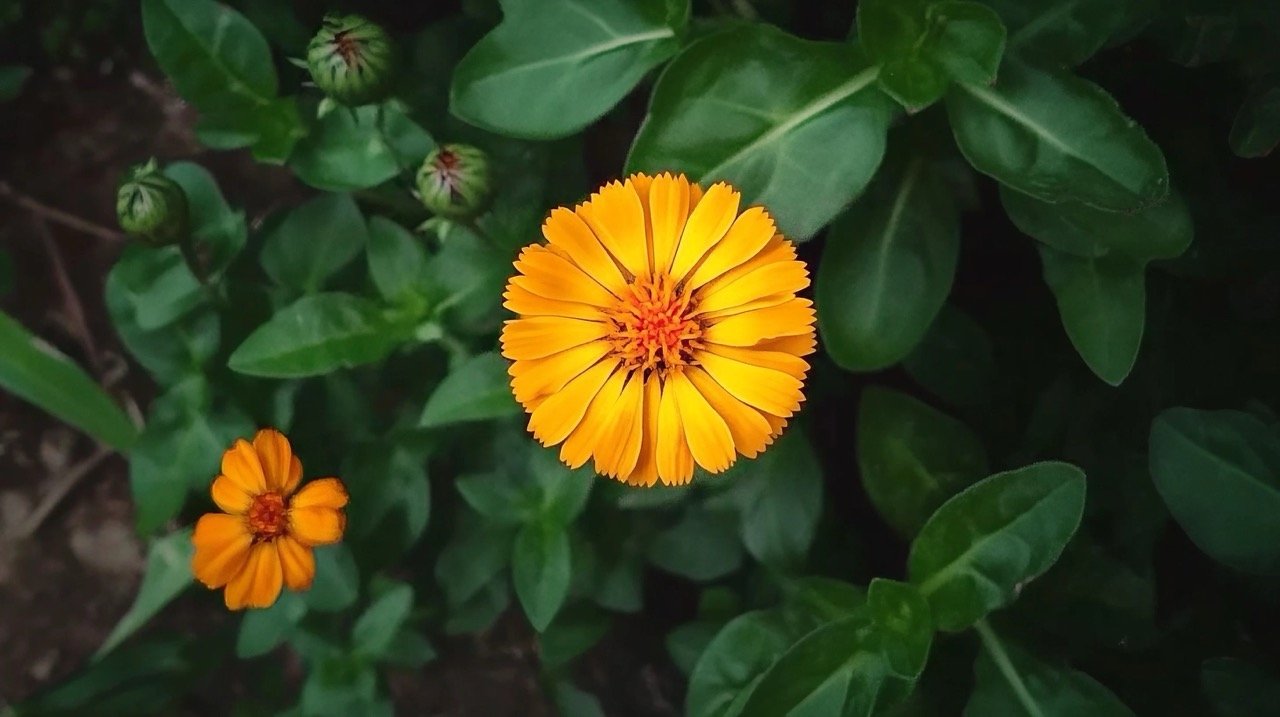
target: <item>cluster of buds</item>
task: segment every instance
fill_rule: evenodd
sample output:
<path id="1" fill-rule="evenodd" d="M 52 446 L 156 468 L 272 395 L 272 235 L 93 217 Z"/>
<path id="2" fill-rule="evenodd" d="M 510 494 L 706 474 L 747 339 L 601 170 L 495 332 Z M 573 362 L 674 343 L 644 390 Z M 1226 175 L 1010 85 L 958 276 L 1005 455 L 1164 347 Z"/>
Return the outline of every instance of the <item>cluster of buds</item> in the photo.
<path id="1" fill-rule="evenodd" d="M 353 107 L 379 102 L 389 94 L 392 85 L 394 69 L 394 48 L 391 38 L 383 28 L 358 15 L 343 15 L 331 13 L 325 16 L 321 29 L 308 44 L 306 63 L 313 81 L 326 95 L 340 104 Z"/>
<path id="2" fill-rule="evenodd" d="M 178 241 L 189 231 L 189 211 L 187 195 L 179 185 L 161 172 L 154 158 L 144 164 L 133 167 L 126 175 L 117 192 L 117 213 L 119 224 L 126 233 L 149 244 L 157 246 L 172 244 Z"/>
<path id="3" fill-rule="evenodd" d="M 435 214 L 449 219 L 460 220 L 470 219 L 483 212 L 487 208 L 492 196 L 492 186 L 489 162 L 484 152 L 472 146 L 457 144 L 447 144 L 436 148 L 426 159 L 416 175 L 416 184 L 418 195 L 423 204 Z"/>

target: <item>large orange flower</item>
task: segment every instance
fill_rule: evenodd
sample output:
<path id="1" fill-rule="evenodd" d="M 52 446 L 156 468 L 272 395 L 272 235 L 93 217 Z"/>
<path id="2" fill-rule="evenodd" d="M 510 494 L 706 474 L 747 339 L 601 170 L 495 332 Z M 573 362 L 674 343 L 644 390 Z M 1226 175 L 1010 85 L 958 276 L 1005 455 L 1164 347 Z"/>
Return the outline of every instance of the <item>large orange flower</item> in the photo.
<path id="1" fill-rule="evenodd" d="M 239 438 L 223 455 L 220 475 L 212 482 L 212 499 L 225 513 L 207 513 L 198 520 L 192 539 L 196 547 L 191 567 L 196 578 L 211 589 L 225 588 L 224 599 L 229 609 L 270 607 L 276 601 L 284 585 L 293 590 L 309 590 L 315 573 L 313 547 L 340 541 L 346 525 L 342 510 L 349 498 L 338 478 L 324 478 L 312 481 L 299 490 L 303 470 L 286 437 L 274 429 L 259 430 L 252 443 Z"/>
<path id="2" fill-rule="evenodd" d="M 800 405 L 808 363 L 801 358 L 815 350 L 813 303 L 795 295 L 809 285 L 807 268 L 761 206 L 739 211 L 740 193 L 720 182 L 706 190 L 682 176 L 634 174 L 623 182 L 610 182 L 576 209 L 554 209 L 542 227 L 547 243 L 527 246 L 520 254 L 505 294 L 507 308 L 519 315 L 502 332 L 503 356 L 510 358 L 513 394 L 531 415 L 528 428 L 543 445 L 561 444 L 560 459 L 575 469 L 594 457 L 596 471 L 634 485 L 681 484 L 691 481 L 695 462 L 713 474 L 729 468 L 740 454 L 752 459 L 774 440 Z"/>

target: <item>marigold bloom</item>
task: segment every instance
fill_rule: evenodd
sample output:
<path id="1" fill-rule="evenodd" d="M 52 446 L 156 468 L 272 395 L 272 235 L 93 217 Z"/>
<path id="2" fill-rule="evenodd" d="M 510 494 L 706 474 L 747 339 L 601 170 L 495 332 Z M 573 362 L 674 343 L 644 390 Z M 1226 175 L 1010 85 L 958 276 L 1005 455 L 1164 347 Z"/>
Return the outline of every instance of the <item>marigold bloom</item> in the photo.
<path id="1" fill-rule="evenodd" d="M 800 405 L 808 363 L 801 358 L 815 350 L 813 302 L 795 295 L 809 285 L 807 268 L 761 206 L 739 211 L 740 193 L 720 182 L 706 190 L 682 176 L 634 174 L 623 182 L 611 182 L 574 209 L 555 208 L 542 227 L 547 242 L 523 248 L 505 292 L 505 306 L 520 317 L 506 322 L 502 335 L 503 356 L 511 360 L 512 392 L 530 414 L 528 428 L 543 446 L 561 444 L 560 459 L 575 469 L 594 457 L 596 471 L 634 485 L 681 484 L 691 481 L 695 462 L 713 474 L 729 468 L 740 454 L 752 459 L 774 440 Z"/>
<path id="2" fill-rule="evenodd" d="M 224 513 L 207 513 L 198 520 L 193 535 L 195 551 L 191 567 L 196 578 L 211 589 L 225 588 L 224 597 L 227 607 L 234 610 L 250 607 L 268 607 L 276 601 L 284 585 L 295 591 L 310 589 L 315 572 L 314 546 L 339 542 L 346 526 L 342 508 L 349 502 L 346 490 L 337 478 L 320 478 L 298 489 L 303 470 L 286 437 L 274 429 L 260 429 L 251 443 L 240 438 L 222 455 L 221 472 L 210 487 L 213 500 Z"/>

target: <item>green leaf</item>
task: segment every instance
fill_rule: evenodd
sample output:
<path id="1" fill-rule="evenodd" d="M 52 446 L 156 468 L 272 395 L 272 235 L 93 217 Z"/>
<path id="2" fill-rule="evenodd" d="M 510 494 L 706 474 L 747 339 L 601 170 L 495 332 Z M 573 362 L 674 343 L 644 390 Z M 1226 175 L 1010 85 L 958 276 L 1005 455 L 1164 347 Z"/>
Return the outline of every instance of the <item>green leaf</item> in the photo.
<path id="1" fill-rule="evenodd" d="M 1078 715 L 1089 715 L 1095 717 L 1133 717 L 1134 713 L 1103 685 L 1080 671 L 1050 666 L 1037 660 L 1015 646 L 1002 641 L 985 622 L 979 622 L 977 628 L 985 649 L 979 655 L 975 667 L 975 687 L 964 712 L 964 717 L 1042 717 Z"/>
<path id="2" fill-rule="evenodd" d="M 992 475 L 944 503 L 926 523 L 912 545 L 908 563 L 908 574 L 930 603 L 935 623 L 942 630 L 953 631 L 963 630 L 990 612 L 1011 603 L 1026 583 L 1044 573 L 1055 562 L 1081 522 L 1085 496 L 1085 478 L 1083 472 L 1068 463 L 1044 462 Z"/>
<path id="3" fill-rule="evenodd" d="M 369 220 L 367 259 L 370 276 L 375 286 L 384 299 L 391 301 L 400 301 L 423 291 L 428 257 L 421 240 L 399 224 L 384 217 L 376 216 Z"/>
<path id="4" fill-rule="evenodd" d="M 29 332 L 5 313 L 0 312 L 0 386 L 88 434 L 97 440 L 119 451 L 127 451 L 137 438 L 137 431 L 128 417 L 112 399 L 85 372 L 56 350 Z"/>
<path id="5" fill-rule="evenodd" d="M 664 570 L 700 582 L 710 581 L 727 575 L 740 567 L 744 559 L 743 546 L 738 534 L 736 517 L 730 512 L 711 512 L 691 505 L 677 524 L 658 533 L 648 545 L 647 556 L 650 562 Z"/>
<path id="6" fill-rule="evenodd" d="M 220 456 L 235 438 L 248 436 L 254 428 L 253 423 L 237 410 L 213 410 L 211 406 L 210 387 L 202 377 L 192 377 L 173 387 L 154 402 L 146 427 L 130 454 L 129 479 L 135 505 L 138 532 L 151 534 L 176 516 L 192 490 L 206 491 L 218 473 Z"/>
<path id="7" fill-rule="evenodd" d="M 1173 258 L 1182 254 L 1192 242 L 1194 229 L 1192 219 L 1186 203 L 1178 193 L 1172 191 L 1165 201 L 1137 212 L 1129 213 L 1108 212 L 1075 202 L 1048 203 L 1006 187 L 1001 187 L 1001 199 L 1007 213 L 1019 230 L 1058 251 L 1082 257 L 1095 258 L 1117 253 L 1141 261 Z"/>
<path id="8" fill-rule="evenodd" d="M 408 617 L 413 605 L 414 591 L 410 585 L 396 584 L 377 598 L 356 621 L 352 633 L 352 646 L 355 653 L 366 658 L 379 659 L 386 654 Z"/>
<path id="9" fill-rule="evenodd" d="M 477 355 L 450 372 L 432 394 L 425 406 L 419 425 L 425 428 L 434 428 L 461 422 L 483 420 L 518 414 L 520 409 L 511 392 L 506 361 L 496 353 L 492 352 Z"/>
<path id="10" fill-rule="evenodd" d="M 165 327 L 195 310 L 207 301 L 207 295 L 189 269 L 178 247 L 149 248 L 139 245 L 130 245 L 125 251 L 112 269 L 120 295 L 132 304 L 131 316 L 141 330 L 151 331 Z"/>
<path id="11" fill-rule="evenodd" d="M 389 666 L 405 669 L 418 669 L 437 657 L 437 652 L 426 637 L 412 630 L 402 629 L 392 640 L 386 649 L 381 662 Z"/>
<path id="12" fill-rule="evenodd" d="M 323 194 L 289 212 L 267 237 L 262 250 L 261 261 L 264 270 L 278 284 L 309 293 L 319 290 L 325 280 L 358 256 L 368 243 L 368 231 L 363 217 L 353 199 L 348 194 Z"/>
<path id="13" fill-rule="evenodd" d="M 190 375 L 201 373 L 203 366 L 218 350 L 220 339 L 220 322 L 218 314 L 210 307 L 199 309 L 175 323 L 156 330 L 142 329 L 137 322 L 137 308 L 130 288 L 118 265 L 108 274 L 105 289 L 105 299 L 107 308 L 119 337 L 130 353 L 160 384 L 173 384 Z"/>
<path id="14" fill-rule="evenodd" d="M 776 444 L 753 461 L 740 461 L 724 479 L 731 482 L 729 490 L 740 512 L 740 532 L 743 544 L 751 555 L 765 565 L 780 569 L 801 565 L 814 539 L 823 504 L 823 484 L 821 467 L 808 440 L 801 430 L 792 429 L 779 438 Z"/>
<path id="15" fill-rule="evenodd" d="M 820 329 L 825 347 L 839 365 L 852 371 L 878 370 L 900 361 L 922 339 L 949 294 L 959 254 L 959 218 L 949 193 L 939 186 L 926 163 L 918 158 L 885 176 L 831 228 L 818 273 L 816 293 Z"/>
<path id="16" fill-rule="evenodd" d="M 916 382 L 943 400 L 957 406 L 972 406 L 984 404 L 990 400 L 996 381 L 996 368 L 991 338 L 977 322 L 967 314 L 950 306 L 944 306 L 912 353 L 903 360 L 902 366 Z"/>
<path id="17" fill-rule="evenodd" d="M 132 606 L 117 623 L 94 655 L 95 661 L 113 650 L 139 629 L 184 590 L 194 584 L 190 564 L 194 549 L 191 539 L 192 534 L 190 529 L 176 532 L 153 541 L 148 551 L 147 564 L 141 584 Z"/>
<path id="18" fill-rule="evenodd" d="M 286 641 L 307 612 L 307 605 L 298 594 L 287 590 L 282 592 L 275 604 L 266 609 L 247 610 L 241 621 L 236 643 L 236 656 L 242 659 L 249 659 L 267 654 Z"/>
<path id="19" fill-rule="evenodd" d="M 450 607 L 458 607 L 472 598 L 509 564 L 511 559 L 513 535 L 509 529 L 476 519 L 474 514 L 467 513 L 472 519 L 462 521 L 449 542 L 442 551 L 436 563 L 434 572 Z"/>
<path id="20" fill-rule="evenodd" d="M 537 637 L 541 662 L 545 669 L 552 670 L 566 664 L 595 645 L 609 630 L 611 623 L 610 616 L 600 610 L 589 608 L 562 611 L 542 634 Z"/>
<path id="21" fill-rule="evenodd" d="M 595 473 L 585 467 L 575 470 L 570 469 L 559 461 L 555 451 L 538 448 L 530 450 L 528 465 L 529 474 L 541 489 L 541 504 L 538 509 L 540 518 L 566 526 L 571 524 L 584 510 L 596 481 Z"/>
<path id="22" fill-rule="evenodd" d="M 465 475 L 458 478 L 455 484 L 459 492 L 468 505 L 478 513 L 496 524 L 507 525 L 519 525 L 536 516 L 538 496 L 533 493 L 526 477 L 518 478 L 499 473 L 488 473 L 477 475 Z M 568 523 L 556 521 L 563 525 Z"/>
<path id="23" fill-rule="evenodd" d="M 743 205 L 760 204 L 768 208 L 783 233 L 794 239 L 807 239 L 834 218 L 870 181 L 881 161 L 894 105 L 876 87 L 877 68 L 870 67 L 857 49 L 846 43 L 822 43 L 798 39 L 769 26 L 750 24 L 695 42 L 670 64 L 657 83 L 648 114 L 632 146 L 627 171 L 682 171 L 704 186 L 724 179 L 743 193 Z"/>
<path id="24" fill-rule="evenodd" d="M 889 524 L 906 537 L 914 536 L 938 507 L 958 492 L 988 473 L 986 454 L 979 437 L 964 424 L 907 395 L 875 386 L 863 390 L 857 421 L 857 451 L 862 483 L 872 503 Z"/>
<path id="25" fill-rule="evenodd" d="M 249 375 L 282 378 L 313 376 L 380 360 L 406 339 L 405 326 L 392 323 L 379 307 L 368 300 L 354 295 L 338 293 L 322 293 L 304 297 L 276 314 L 246 338 L 229 358 L 228 365 L 236 372 Z"/>
<path id="26" fill-rule="evenodd" d="M 1268 717 L 1280 702 L 1280 679 L 1257 666 L 1243 660 L 1228 657 L 1206 659 L 1201 665 L 1201 682 L 1205 696 L 1214 717 Z"/>
<path id="27" fill-rule="evenodd" d="M 776 612 L 755 611 L 739 616 L 726 624 L 704 649 L 690 676 L 685 711 L 691 717 L 728 717 L 739 714 L 747 696 L 773 663 L 796 639 Z"/>
<path id="28" fill-rule="evenodd" d="M 1111 386 L 1118 386 L 1128 375 L 1136 362 L 1144 330 L 1146 309 L 1145 264 L 1117 254 L 1090 259 L 1065 253 L 1041 245 L 1040 252 L 1046 282 L 1055 296 L 1064 327 L 1074 347 L 1092 371 Z"/>
<path id="29" fill-rule="evenodd" d="M 7 102 L 16 98 L 20 95 L 27 80 L 32 72 L 31 68 L 17 65 L 5 65 L 0 67 L 0 102 Z"/>
<path id="30" fill-rule="evenodd" d="M 443 247 L 428 263 L 427 282 L 432 291 L 427 295 L 437 313 L 443 315 L 445 325 L 458 333 L 470 335 L 484 335 L 497 332 L 506 313 L 501 306 L 503 290 L 510 273 L 510 257 L 499 252 L 490 243 L 465 227 L 452 225 L 446 239 L 441 237 Z"/>
<path id="31" fill-rule="evenodd" d="M 66 715 L 91 713 L 97 717 L 131 717 L 142 714 L 164 714 L 180 697 L 179 688 L 196 668 L 185 653 L 191 648 L 190 639 L 170 635 L 162 638 L 140 640 L 91 662 L 71 676 L 61 679 L 57 686 L 0 714 L 10 717 L 59 717 Z"/>
<path id="32" fill-rule="evenodd" d="M 325 115 L 297 145 L 289 158 L 289 165 L 301 181 L 315 188 L 330 191 L 352 191 L 375 186 L 418 167 L 435 146 L 433 138 L 393 103 L 352 108 L 340 108 Z"/>
<path id="33" fill-rule="evenodd" d="M 536 139 L 561 137 L 576 133 L 608 111 L 633 89 L 649 70 L 679 50 L 678 27 L 668 26 L 666 2 L 657 0 L 503 0 L 504 21 L 475 45 L 454 70 L 449 109 L 466 122 L 504 135 Z"/>
<path id="34" fill-rule="evenodd" d="M 300 695 L 302 714 L 308 717 L 345 717 L 349 715 L 360 715 L 364 717 L 391 717 L 392 713 L 388 707 L 385 711 L 375 704 L 377 696 L 377 675 L 373 666 L 345 655 L 336 655 L 321 660 L 310 669 Z"/>
<path id="35" fill-rule="evenodd" d="M 998 12 L 1008 29 L 1008 52 L 1021 57 L 1038 60 L 1048 65 L 1077 66 L 1097 52 L 1133 18 L 1129 0 L 984 0 L 984 2 Z"/>
<path id="36" fill-rule="evenodd" d="M 1231 148 L 1240 157 L 1253 158 L 1267 156 L 1280 142 L 1280 85 L 1258 87 L 1249 95 L 1241 106 L 1234 120 L 1229 137 Z"/>
<path id="37" fill-rule="evenodd" d="M 207 269 L 211 275 L 216 276 L 225 270 L 244 247 L 247 241 L 248 233 L 244 212 L 231 209 L 224 198 L 213 176 L 200 165 L 190 162 L 176 162 L 164 168 L 164 174 L 181 186 L 187 196 L 192 237 L 201 255 L 207 257 Z"/>
<path id="38" fill-rule="evenodd" d="M 1013 188 L 1049 202 L 1076 201 L 1110 211 L 1135 211 L 1164 200 L 1170 184 L 1163 154 L 1140 127 L 1121 112 L 1114 99 L 1097 85 L 1062 71 L 1037 70 L 1017 62 L 1005 62 L 995 87 L 957 83 L 947 97 L 947 110 L 956 140 L 964 156 L 976 169 Z"/>
<path id="39" fill-rule="evenodd" d="M 383 555 L 393 559 L 414 545 L 426 527 L 431 515 L 431 489 L 424 458 L 420 453 L 405 446 L 396 446 L 383 442 L 369 444 L 349 453 L 341 471 L 350 494 L 350 502 L 347 508 L 347 535 L 364 545 L 370 544 Z"/>
<path id="40" fill-rule="evenodd" d="M 445 633 L 451 635 L 481 632 L 489 629 L 502 614 L 506 612 L 511 602 L 509 581 L 503 574 L 483 585 L 482 590 L 463 603 L 451 607 L 448 618 L 444 625 Z M 504 561 L 510 557 L 510 535 L 508 537 Z"/>
<path id="41" fill-rule="evenodd" d="M 310 610 L 321 612 L 339 612 L 354 605 L 359 595 L 359 575 L 355 560 L 349 548 L 342 544 L 319 547 L 315 550 L 316 564 L 315 578 L 311 589 L 302 595 Z"/>
<path id="42" fill-rule="evenodd" d="M 605 713 L 598 700 L 595 696 L 579 689 L 567 681 L 561 681 L 556 684 L 554 696 L 556 706 L 561 717 L 605 717 Z"/>
<path id="43" fill-rule="evenodd" d="M 1186 408 L 1173 408 L 1160 413 L 1152 424 L 1149 449 L 1150 471 L 1157 489 L 1175 519 L 1195 544 L 1217 561 L 1244 572 L 1271 575 L 1280 574 L 1280 442 L 1267 425 L 1251 414 L 1235 411 L 1202 411 Z"/>
<path id="44" fill-rule="evenodd" d="M 512 576 L 516 594 L 532 626 L 539 632 L 544 631 L 551 622 L 567 597 L 571 575 L 571 557 L 569 537 L 564 527 L 553 522 L 543 520 L 526 525 L 516 535 L 512 553 Z"/>

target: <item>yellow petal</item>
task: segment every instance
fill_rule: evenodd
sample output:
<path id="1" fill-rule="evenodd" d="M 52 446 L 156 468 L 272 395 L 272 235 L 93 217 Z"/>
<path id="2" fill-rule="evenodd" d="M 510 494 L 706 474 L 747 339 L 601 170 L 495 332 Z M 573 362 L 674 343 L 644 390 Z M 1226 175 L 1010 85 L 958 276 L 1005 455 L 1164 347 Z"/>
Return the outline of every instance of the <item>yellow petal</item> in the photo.
<path id="1" fill-rule="evenodd" d="M 809 286 L 809 276 L 804 263 L 797 261 L 785 261 L 768 263 L 702 295 L 699 300 L 697 314 L 718 311 L 742 305 L 770 295 L 783 294 L 794 294 Z"/>
<path id="2" fill-rule="evenodd" d="M 585 221 L 608 251 L 632 276 L 639 276 L 648 272 L 648 251 L 644 208 L 635 188 L 615 181 L 606 185 L 587 202 L 577 208 L 577 214 Z"/>
<path id="3" fill-rule="evenodd" d="M 698 390 L 683 373 L 675 373 L 668 378 L 665 390 L 672 393 L 675 399 L 691 454 L 696 462 L 709 472 L 718 473 L 728 468 L 735 461 L 734 441 L 726 422 L 712 407 Z"/>
<path id="4" fill-rule="evenodd" d="M 711 294 L 720 288 L 734 282 L 739 278 L 761 267 L 772 264 L 797 260 L 794 244 L 775 234 L 760 251 L 743 262 L 731 268 L 709 281 L 697 292 L 696 296 L 701 297 Z"/>
<path id="5" fill-rule="evenodd" d="M 539 359 L 514 362 L 509 371 L 513 377 L 511 384 L 516 399 L 522 404 L 529 404 L 560 390 L 564 385 L 601 359 L 610 351 L 611 345 L 606 341 L 594 341 Z"/>
<path id="6" fill-rule="evenodd" d="M 323 545 L 337 542 L 341 539 L 345 528 L 345 516 L 341 511 L 326 507 L 299 507 L 295 505 L 290 507 L 288 514 L 288 534 L 305 546 Z"/>
<path id="7" fill-rule="evenodd" d="M 327 477 L 310 481 L 290 499 L 290 507 L 299 508 L 327 508 L 333 510 L 339 509 L 348 504 L 349 497 L 345 487 L 338 478 Z"/>
<path id="8" fill-rule="evenodd" d="M 773 351 L 764 351 L 755 347 L 745 348 L 726 346 L 715 344 L 706 344 L 706 350 L 723 357 L 765 368 L 783 372 L 797 379 L 803 380 L 810 366 L 805 360 L 793 354 Z"/>
<path id="9" fill-rule="evenodd" d="M 669 272 L 675 254 L 676 247 L 688 217 L 690 196 L 688 180 L 684 176 L 674 177 L 668 174 L 663 174 L 654 179 L 648 195 L 653 238 L 653 255 L 655 270 L 659 272 Z"/>
<path id="10" fill-rule="evenodd" d="M 687 283 L 688 289 L 696 289 L 756 256 L 775 236 L 776 228 L 772 219 L 762 207 L 751 207 L 744 211 L 735 221 L 722 240 L 710 250 L 688 279 Z"/>
<path id="11" fill-rule="evenodd" d="M 223 475 L 219 475 L 214 481 L 211 487 L 211 497 L 221 510 L 227 513 L 235 515 L 241 515 L 247 512 L 253 501 L 254 497 L 246 492 L 232 480 Z"/>
<path id="12" fill-rule="evenodd" d="M 793 414 L 799 407 L 802 397 L 802 381 L 783 372 L 729 359 L 710 352 L 700 352 L 696 357 L 701 366 L 729 393 L 745 403 L 766 412 L 785 417 Z"/>
<path id="13" fill-rule="evenodd" d="M 610 362 L 599 362 L 571 381 L 559 392 L 547 398 L 531 413 L 528 428 L 544 446 L 556 444 L 565 439 L 580 423 L 588 406 L 616 367 Z"/>
<path id="14" fill-rule="evenodd" d="M 794 300 L 796 296 L 792 293 L 780 293 L 759 298 L 734 306 L 714 311 L 704 312 L 699 311 L 698 315 L 702 321 L 715 321 L 735 315 L 772 307 Z"/>
<path id="15" fill-rule="evenodd" d="M 506 321 L 501 335 L 502 353 L 506 358 L 518 361 L 543 358 L 604 337 L 610 333 L 610 327 L 602 321 L 587 321 L 546 316 L 537 316 Z"/>
<path id="16" fill-rule="evenodd" d="M 301 464 L 293 454 L 289 441 L 281 432 L 271 428 L 267 428 L 259 430 L 253 441 L 253 446 L 258 455 L 265 474 L 268 489 L 288 496 L 296 488 L 301 479 Z"/>
<path id="17" fill-rule="evenodd" d="M 627 371 L 615 371 L 592 399 L 581 421 L 563 443 L 560 453 L 560 460 L 576 470 L 588 461 L 597 445 L 597 439 L 620 397 L 626 380 Z"/>
<path id="18" fill-rule="evenodd" d="M 567 208 L 559 207 L 552 211 L 542 227 L 543 235 L 551 245 L 564 250 L 573 262 L 616 296 L 626 287 L 627 281 L 621 270 L 591 229 L 577 214 Z"/>
<path id="19" fill-rule="evenodd" d="M 812 331 L 806 334 L 782 337 L 762 342 L 752 348 L 761 350 L 788 353 L 800 357 L 813 353 L 816 349 L 816 334 Z"/>
<path id="20" fill-rule="evenodd" d="M 315 573 L 315 560 L 313 550 L 286 535 L 278 537 L 275 541 L 282 569 L 284 583 L 290 590 L 301 591 L 311 588 Z"/>
<path id="21" fill-rule="evenodd" d="M 691 481 L 693 470 L 693 458 L 689 448 L 677 403 L 668 381 L 662 388 L 658 412 L 658 425 L 656 445 L 658 475 L 665 485 L 682 485 Z"/>
<path id="22" fill-rule="evenodd" d="M 708 189 L 695 208 L 691 211 L 678 244 L 670 275 L 682 281 L 710 248 L 722 239 L 735 220 L 741 195 L 725 183 L 717 183 Z"/>
<path id="23" fill-rule="evenodd" d="M 223 597 L 228 609 L 237 610 L 248 607 L 257 608 L 265 608 L 273 605 L 280 593 L 283 582 L 283 574 L 280 560 L 274 542 L 263 542 L 254 545 L 250 550 L 249 558 L 243 570 L 228 583 Z"/>
<path id="24" fill-rule="evenodd" d="M 704 370 L 695 367 L 687 371 L 690 380 L 710 404 L 714 411 L 724 419 L 732 437 L 736 450 L 749 458 L 754 458 L 769 444 L 772 432 L 770 424 L 758 410 L 744 403 L 730 394 Z"/>
<path id="25" fill-rule="evenodd" d="M 598 306 L 612 306 L 618 299 L 601 284 L 568 259 L 540 245 L 532 245 L 525 248 L 513 265 L 520 275 L 513 277 L 509 282 L 523 287 L 533 293 L 550 299 L 578 302 Z"/>
<path id="26" fill-rule="evenodd" d="M 777 306 L 729 316 L 714 323 L 704 333 L 705 341 L 732 346 L 751 346 L 765 340 L 786 336 L 807 334 L 811 329 L 815 316 L 811 301 L 807 299 L 796 299 Z"/>
<path id="27" fill-rule="evenodd" d="M 202 516 L 197 522 L 192 538 L 195 549 L 191 566 L 195 578 L 208 587 L 216 589 L 225 585 L 240 572 L 247 562 L 253 537 L 242 518 L 224 514 L 210 513 Z"/>
<path id="28" fill-rule="evenodd" d="M 221 464 L 221 473 L 245 492 L 251 495 L 257 495 L 267 491 L 267 483 L 259 457 L 251 444 L 243 439 L 237 439 L 229 449 L 224 452 Z"/>
<path id="29" fill-rule="evenodd" d="M 513 312 L 525 316 L 554 316 L 590 320 L 600 320 L 603 316 L 601 307 L 577 302 L 561 301 L 540 296 L 515 283 L 509 283 L 504 294 L 504 307 Z"/>
<path id="30" fill-rule="evenodd" d="M 616 476 L 630 485 L 650 487 L 658 480 L 657 457 L 657 436 L 659 425 L 659 411 L 661 399 L 661 382 L 655 374 L 650 374 L 645 380 L 641 406 L 643 435 L 636 465 L 630 474 Z"/>
<path id="31" fill-rule="evenodd" d="M 644 391 L 642 378 L 634 371 L 629 377 L 595 441 L 596 472 L 616 478 L 630 474 L 637 462 L 643 439 L 643 413 L 640 409 Z"/>

